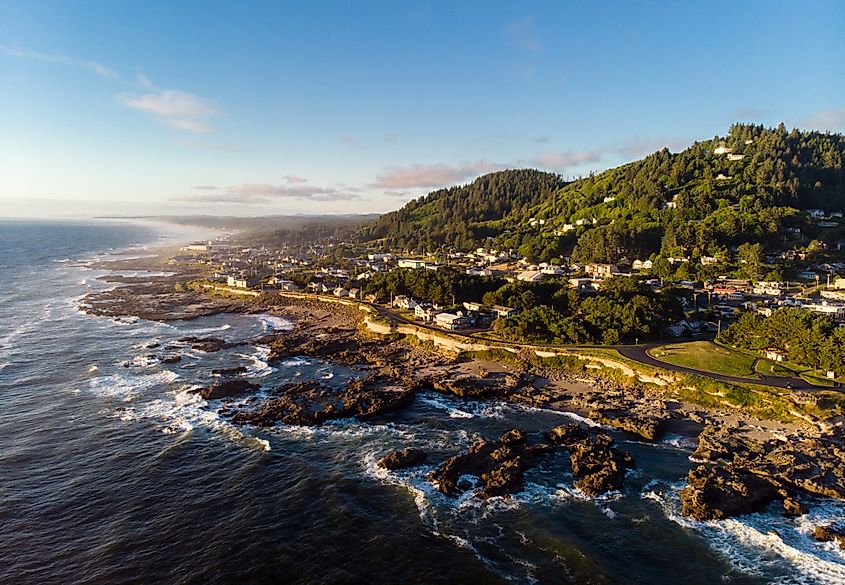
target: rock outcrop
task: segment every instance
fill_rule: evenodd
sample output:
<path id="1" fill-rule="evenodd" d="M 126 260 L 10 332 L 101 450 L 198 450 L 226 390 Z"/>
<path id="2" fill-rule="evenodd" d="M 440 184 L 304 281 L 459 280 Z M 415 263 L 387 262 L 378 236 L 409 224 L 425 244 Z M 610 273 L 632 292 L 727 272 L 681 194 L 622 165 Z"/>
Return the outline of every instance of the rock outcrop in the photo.
<path id="1" fill-rule="evenodd" d="M 260 389 L 260 385 L 252 383 L 246 380 L 228 380 L 216 383 L 209 387 L 201 389 L 197 391 L 204 399 L 217 399 L 238 396 Z"/>
<path id="2" fill-rule="evenodd" d="M 476 476 L 478 480 L 474 495 L 483 499 L 515 493 L 523 490 L 523 473 L 538 464 L 543 457 L 555 451 L 552 446 L 544 443 L 529 445 L 527 441 L 527 434 L 522 429 L 514 429 L 504 434 L 497 440 L 481 440 L 472 445 L 468 451 L 449 459 L 428 475 L 436 489 L 446 494 L 454 496 L 461 494 L 471 487 L 471 483 L 463 480 L 464 476 Z"/>
<path id="3" fill-rule="evenodd" d="M 636 435 L 647 440 L 652 441 L 659 439 L 662 434 L 662 419 L 652 416 L 647 416 L 629 413 L 622 413 L 610 415 L 605 412 L 596 410 L 593 410 L 588 413 L 589 418 L 601 424 Z"/>
<path id="4" fill-rule="evenodd" d="M 327 420 L 354 417 L 362 419 L 397 410 L 409 404 L 413 399 L 414 391 L 399 384 L 395 380 L 378 376 L 370 376 L 369 378 L 350 381 L 344 388 L 339 389 L 323 385 L 318 382 L 311 382 L 288 384 L 274 390 L 275 397 L 268 400 L 257 410 L 236 412 L 232 418 L 233 422 L 241 424 L 250 424 L 258 426 L 271 426 L 277 422 L 307 426 L 316 425 Z"/>
<path id="5" fill-rule="evenodd" d="M 405 448 L 405 449 L 393 451 L 378 461 L 377 466 L 384 469 L 391 470 L 395 470 L 418 466 L 427 460 L 427 452 L 413 448 Z"/>
<path id="6" fill-rule="evenodd" d="M 744 471 L 725 467 L 701 465 L 690 471 L 688 477 L 688 485 L 681 490 L 682 514 L 698 520 L 709 520 L 722 519 L 761 511 L 772 502 L 782 497 L 777 488 L 771 481 Z"/>
<path id="7" fill-rule="evenodd" d="M 574 424 L 557 426 L 546 434 L 548 440 L 567 449 L 569 453 L 573 475 L 576 479 L 573 485 L 586 494 L 593 497 L 609 492 L 623 489 L 625 476 L 628 470 L 635 468 L 634 460 L 629 454 L 613 447 L 613 438 L 605 432 L 592 433 Z"/>
<path id="8" fill-rule="evenodd" d="M 842 550 L 845 550 L 845 528 L 834 525 L 825 525 L 823 526 L 816 526 L 813 533 L 813 538 L 818 541 L 823 542 L 836 542 Z"/>

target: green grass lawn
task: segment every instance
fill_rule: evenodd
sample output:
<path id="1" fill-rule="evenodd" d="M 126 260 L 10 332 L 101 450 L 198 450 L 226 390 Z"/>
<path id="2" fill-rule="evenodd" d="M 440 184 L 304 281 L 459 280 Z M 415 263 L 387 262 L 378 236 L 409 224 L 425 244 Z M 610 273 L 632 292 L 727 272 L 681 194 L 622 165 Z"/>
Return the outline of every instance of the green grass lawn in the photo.
<path id="1" fill-rule="evenodd" d="M 797 373 L 775 362 L 765 359 L 760 359 L 755 366 L 755 370 L 759 373 L 767 376 L 788 377 L 796 376 Z"/>
<path id="2" fill-rule="evenodd" d="M 660 346 L 649 351 L 650 355 L 659 360 L 672 364 L 725 375 L 753 378 L 757 377 L 753 368 L 755 358 L 751 356 L 718 345 L 709 341 L 697 341 L 680 344 L 673 344 Z"/>

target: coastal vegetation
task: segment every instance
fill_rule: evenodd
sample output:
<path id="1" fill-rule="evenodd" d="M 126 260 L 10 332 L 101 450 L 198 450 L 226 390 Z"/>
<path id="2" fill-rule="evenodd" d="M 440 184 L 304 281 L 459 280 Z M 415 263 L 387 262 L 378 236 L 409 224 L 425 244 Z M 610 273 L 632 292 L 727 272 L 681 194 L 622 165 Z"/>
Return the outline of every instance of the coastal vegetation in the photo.
<path id="1" fill-rule="evenodd" d="M 445 249 L 466 250 L 480 245 L 517 252 L 533 261 L 548 261 L 564 256 L 580 262 L 616 262 L 626 257 L 654 260 L 653 274 L 666 277 L 707 278 L 725 272 L 744 278 L 762 278 L 774 270 L 765 264 L 765 253 L 798 246 L 818 255 L 845 236 L 843 224 L 821 227 L 808 216 L 806 209 L 842 209 L 845 205 L 845 139 L 842 135 L 747 124 L 734 124 L 726 135 L 699 142 L 676 154 L 665 148 L 640 160 L 567 183 L 556 175 L 527 170 L 505 171 L 486 175 L 467 185 L 432 192 L 364 226 L 358 234 L 361 241 L 377 241 L 392 249 L 429 252 Z M 713 261 L 672 264 L 669 259 L 679 257 L 696 260 L 705 256 Z M 781 279 L 790 275 L 775 271 L 771 279 Z"/>
<path id="2" fill-rule="evenodd" d="M 767 318 L 755 312 L 744 312 L 738 320 L 719 335 L 718 341 L 726 345 L 762 353 L 768 350 L 780 352 L 788 363 L 816 370 L 833 371 L 841 376 L 845 369 L 845 328 L 837 326 L 833 319 L 826 315 L 814 313 L 797 308 L 783 307 Z"/>
<path id="3" fill-rule="evenodd" d="M 659 360 L 672 364 L 714 373 L 740 377 L 753 377 L 755 372 L 755 364 L 756 358 L 748 354 L 733 350 L 708 341 L 696 341 L 677 344 L 660 346 L 649 351 L 650 355 Z"/>

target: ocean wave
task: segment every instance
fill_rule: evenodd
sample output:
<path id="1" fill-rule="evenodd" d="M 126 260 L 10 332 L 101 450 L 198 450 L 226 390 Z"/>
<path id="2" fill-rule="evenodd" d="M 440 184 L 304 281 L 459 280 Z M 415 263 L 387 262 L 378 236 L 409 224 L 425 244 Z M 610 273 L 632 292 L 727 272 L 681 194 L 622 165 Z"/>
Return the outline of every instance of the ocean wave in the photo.
<path id="1" fill-rule="evenodd" d="M 670 447 L 685 451 L 695 450 L 697 446 L 697 440 L 690 437 L 669 433 L 667 433 L 661 442 L 661 445 Z"/>
<path id="2" fill-rule="evenodd" d="M 234 355 L 240 358 L 249 361 L 250 365 L 247 368 L 246 376 L 253 378 L 260 378 L 269 375 L 275 371 L 275 368 L 271 367 L 267 361 L 271 352 L 268 347 L 260 346 L 254 346 L 255 354 L 243 354 L 239 353 Z"/>
<path id="3" fill-rule="evenodd" d="M 417 394 L 417 400 L 422 403 L 426 404 L 440 410 L 447 412 L 450 418 L 463 418 L 467 419 L 476 418 L 503 418 L 508 405 L 500 402 L 483 402 L 468 400 L 458 400 L 439 394 L 427 392 Z"/>
<path id="4" fill-rule="evenodd" d="M 765 578 L 768 582 L 780 585 L 803 585 L 827 583 L 845 583 L 845 554 L 833 543 L 818 543 L 812 537 L 812 530 L 816 525 L 845 520 L 845 502 L 829 501 L 813 504 L 809 513 L 797 519 L 784 517 L 780 510 L 746 515 L 742 517 L 716 521 L 697 521 L 681 515 L 679 491 L 686 483 L 654 480 L 644 486 L 641 498 L 656 502 L 668 519 L 702 535 L 713 550 L 719 553 L 741 572 Z"/>
<path id="5" fill-rule="evenodd" d="M 153 374 L 140 375 L 129 373 L 119 373 L 91 378 L 88 387 L 89 392 L 99 397 L 119 399 L 126 401 L 131 401 L 147 390 L 158 387 L 162 387 L 175 382 L 179 379 L 179 375 L 170 371 L 163 371 Z"/>
<path id="6" fill-rule="evenodd" d="M 262 330 L 265 332 L 270 331 L 290 331 L 295 325 L 289 320 L 276 316 L 263 314 L 255 315 L 257 316 L 262 326 Z"/>

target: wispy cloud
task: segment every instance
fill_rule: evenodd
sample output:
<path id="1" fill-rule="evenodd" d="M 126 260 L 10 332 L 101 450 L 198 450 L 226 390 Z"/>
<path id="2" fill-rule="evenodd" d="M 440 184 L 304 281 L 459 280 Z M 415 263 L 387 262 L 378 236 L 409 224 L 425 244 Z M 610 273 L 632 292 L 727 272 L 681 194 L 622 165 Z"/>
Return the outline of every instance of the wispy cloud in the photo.
<path id="1" fill-rule="evenodd" d="M 307 179 L 296 175 L 290 175 L 290 174 L 283 177 L 287 183 L 302 183 L 307 182 Z"/>
<path id="2" fill-rule="evenodd" d="M 525 18 L 513 21 L 506 26 L 505 31 L 505 35 L 509 42 L 517 47 L 531 51 L 538 52 L 543 51 L 543 46 L 536 31 L 535 20 L 532 16 Z"/>
<path id="3" fill-rule="evenodd" d="M 153 92 L 144 94 L 126 94 L 119 97 L 119 101 L 127 107 L 152 114 L 159 118 L 165 123 L 175 127 L 194 132 L 208 132 L 213 129 L 208 119 L 218 113 L 218 108 L 209 100 L 188 92 L 177 90 L 158 90 Z"/>
<path id="4" fill-rule="evenodd" d="M 251 183 L 247 183 L 227 188 L 218 193 L 173 195 L 170 199 L 174 201 L 204 203 L 230 203 L 250 205 L 262 205 L 285 199 L 295 199 L 319 202 L 347 201 L 360 199 L 358 195 L 333 188 L 327 188 L 299 185 L 282 185 Z"/>
<path id="5" fill-rule="evenodd" d="M 600 150 L 590 150 L 587 151 L 547 152 L 538 154 L 531 158 L 529 162 L 535 166 L 548 169 L 559 170 L 588 163 L 598 162 L 602 157 L 604 153 Z"/>
<path id="6" fill-rule="evenodd" d="M 801 126 L 807 128 L 821 130 L 826 130 L 835 131 L 845 129 L 845 108 L 831 109 L 818 112 L 811 116 L 800 121 Z"/>
<path id="7" fill-rule="evenodd" d="M 217 190 L 218 188 L 217 186 L 209 185 L 198 185 L 193 187 L 193 189 L 198 190 Z"/>
<path id="8" fill-rule="evenodd" d="M 689 139 L 674 137 L 668 137 L 646 138 L 634 137 L 619 145 L 612 150 L 626 158 L 638 158 L 659 151 L 665 147 L 674 152 L 682 150 L 689 146 L 693 141 Z"/>
<path id="9" fill-rule="evenodd" d="M 96 61 L 80 59 L 61 54 L 44 53 L 24 48 L 0 44 L 0 52 L 8 56 L 21 59 L 49 62 L 56 63 L 91 72 L 108 79 L 119 80 L 121 79 L 117 73 Z"/>
<path id="10" fill-rule="evenodd" d="M 421 188 L 441 187 L 457 183 L 484 173 L 503 168 L 502 165 L 495 164 L 484 160 L 454 166 L 446 164 L 437 164 L 429 165 L 417 164 L 405 167 L 393 168 L 378 176 L 370 187 L 394 191 L 416 187 Z"/>

